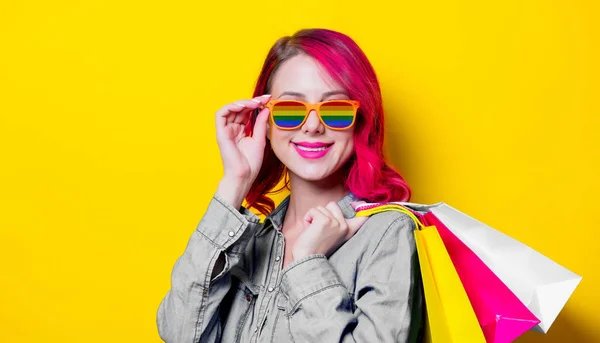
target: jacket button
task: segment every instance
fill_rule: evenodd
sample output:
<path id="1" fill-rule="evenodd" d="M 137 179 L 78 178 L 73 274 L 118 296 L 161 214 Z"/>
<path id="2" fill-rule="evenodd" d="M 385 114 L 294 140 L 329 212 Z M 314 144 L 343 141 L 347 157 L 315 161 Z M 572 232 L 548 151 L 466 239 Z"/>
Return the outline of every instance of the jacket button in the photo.
<path id="1" fill-rule="evenodd" d="M 231 231 L 227 234 L 231 237 L 232 237 L 236 234 L 232 231 Z"/>
<path id="2" fill-rule="evenodd" d="M 272 286 L 271 288 L 270 286 L 268 289 L 269 292 L 272 292 L 273 290 Z"/>
<path id="3" fill-rule="evenodd" d="M 280 260 L 280 258 L 278 255 L 275 260 L 278 261 Z"/>

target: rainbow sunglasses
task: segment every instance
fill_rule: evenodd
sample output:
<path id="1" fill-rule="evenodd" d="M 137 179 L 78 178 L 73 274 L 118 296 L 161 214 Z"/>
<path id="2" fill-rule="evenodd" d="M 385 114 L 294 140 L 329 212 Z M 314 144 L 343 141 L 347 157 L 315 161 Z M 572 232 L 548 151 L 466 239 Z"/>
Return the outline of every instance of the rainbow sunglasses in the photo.
<path id="1" fill-rule="evenodd" d="M 295 100 L 271 100 L 265 105 L 271 113 L 270 118 L 271 122 L 278 128 L 284 130 L 293 130 L 302 126 L 305 122 L 310 112 L 315 110 L 321 122 L 328 128 L 334 130 L 344 130 L 353 126 L 356 120 L 357 111 L 360 106 L 360 102 L 356 100 L 330 100 L 312 104 L 307 102 Z"/>

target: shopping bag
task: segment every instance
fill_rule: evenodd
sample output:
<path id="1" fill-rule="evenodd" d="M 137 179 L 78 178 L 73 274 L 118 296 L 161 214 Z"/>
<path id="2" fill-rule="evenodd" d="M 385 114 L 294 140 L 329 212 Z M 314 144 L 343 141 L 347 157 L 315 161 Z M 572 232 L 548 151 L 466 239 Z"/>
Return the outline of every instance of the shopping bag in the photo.
<path id="1" fill-rule="evenodd" d="M 510 343 L 540 322 L 531 312 L 487 266 L 430 211 L 421 218 L 426 225 L 434 225 L 437 229 L 468 296 L 482 330 L 488 343 Z"/>
<path id="2" fill-rule="evenodd" d="M 485 343 L 485 338 L 476 318 L 468 298 L 435 226 L 424 226 L 413 213 L 406 209 L 398 206 L 387 206 L 371 207 L 365 206 L 356 208 L 357 216 L 368 216 L 379 212 L 391 210 L 403 212 L 412 218 L 418 228 L 414 233 L 417 251 L 423 284 L 426 308 L 425 335 L 425 342 L 438 343 Z"/>
<path id="3" fill-rule="evenodd" d="M 430 205 L 417 204 L 406 202 L 397 202 L 392 204 L 403 205 L 413 210 L 425 213 L 430 211 L 437 218 L 480 259 L 516 296 L 541 322 L 532 329 L 539 332 L 547 333 L 549 329 L 582 279 L 583 278 L 526 245 L 502 233 L 442 202 Z"/>

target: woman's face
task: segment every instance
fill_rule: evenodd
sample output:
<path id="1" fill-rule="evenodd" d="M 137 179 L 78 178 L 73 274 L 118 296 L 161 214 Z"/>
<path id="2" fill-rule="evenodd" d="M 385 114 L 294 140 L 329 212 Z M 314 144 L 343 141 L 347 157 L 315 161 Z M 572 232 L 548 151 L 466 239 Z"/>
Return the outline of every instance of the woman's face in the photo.
<path id="1" fill-rule="evenodd" d="M 325 127 L 319 119 L 317 113 L 313 110 L 309 114 L 304 124 L 295 130 L 282 130 L 270 125 L 268 130 L 271 147 L 278 158 L 288 169 L 292 173 L 305 180 L 314 181 L 324 180 L 340 169 L 352 154 L 354 126 L 345 130 L 332 130 Z M 350 99 L 345 90 L 332 80 L 309 55 L 300 54 L 283 63 L 274 76 L 271 89 L 272 99 L 279 99 L 300 100 L 312 103 L 328 100 Z M 312 151 L 308 145 L 323 144 L 327 147 L 325 151 Z"/>

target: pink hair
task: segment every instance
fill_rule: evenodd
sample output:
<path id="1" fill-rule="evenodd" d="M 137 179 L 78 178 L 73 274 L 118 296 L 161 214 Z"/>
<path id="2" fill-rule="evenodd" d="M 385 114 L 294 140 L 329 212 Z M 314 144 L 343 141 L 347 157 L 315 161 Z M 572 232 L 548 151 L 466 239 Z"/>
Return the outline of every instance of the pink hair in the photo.
<path id="1" fill-rule="evenodd" d="M 290 36 L 283 37 L 276 41 L 268 53 L 255 87 L 254 96 L 270 93 L 272 79 L 281 64 L 299 54 L 307 54 L 319 62 L 327 73 L 348 92 L 349 98 L 361 101 L 360 106 L 355 124 L 354 139 L 355 152 L 344 166 L 345 187 L 358 197 L 368 202 L 409 201 L 411 194 L 411 190 L 399 172 L 386 162 L 383 152 L 384 132 L 384 114 L 380 87 L 374 70 L 366 56 L 356 43 L 346 35 L 329 29 L 303 29 Z M 274 201 L 266 195 L 279 192 L 284 188 L 290 188 L 286 168 L 267 143 L 261 169 L 246 198 L 249 209 L 253 207 L 263 214 L 268 215 L 275 207 Z M 246 133 L 251 134 L 255 121 L 255 117 L 246 128 Z M 286 176 L 284 186 L 276 190 L 272 189 Z"/>

